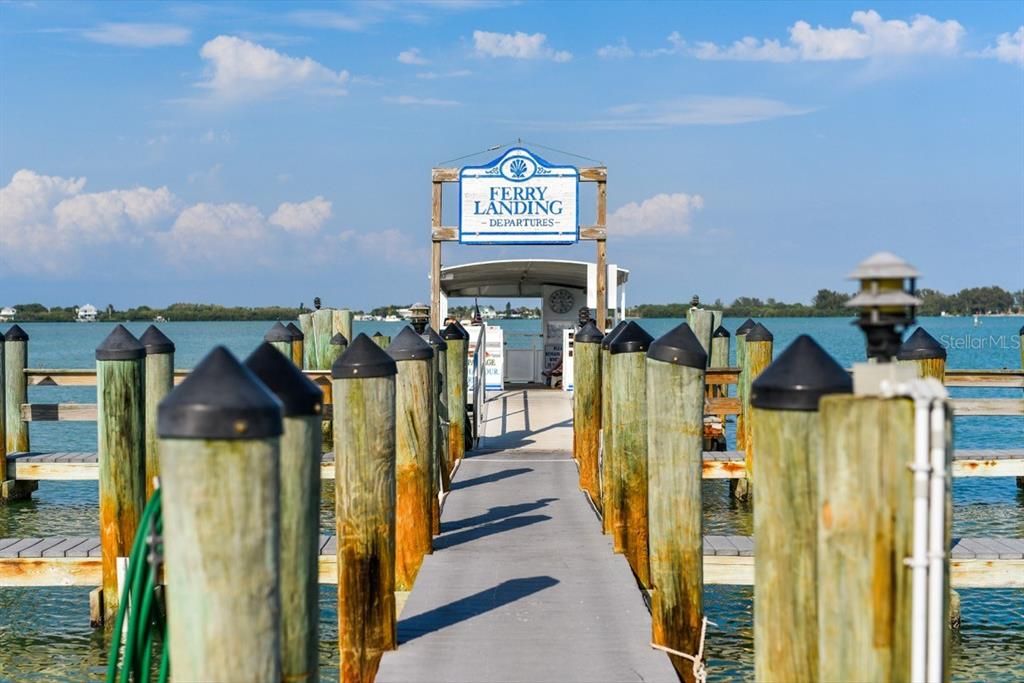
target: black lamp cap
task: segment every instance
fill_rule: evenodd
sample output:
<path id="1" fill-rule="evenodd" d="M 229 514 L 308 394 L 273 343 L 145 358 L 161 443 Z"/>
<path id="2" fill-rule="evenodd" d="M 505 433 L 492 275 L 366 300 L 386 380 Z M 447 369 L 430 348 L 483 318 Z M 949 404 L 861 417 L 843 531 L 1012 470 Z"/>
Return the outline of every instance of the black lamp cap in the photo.
<path id="1" fill-rule="evenodd" d="M 348 346 L 346 350 L 334 363 L 331 369 L 332 377 L 336 379 L 357 379 L 392 376 L 397 374 L 397 367 L 393 359 L 364 333 L 360 333 Z"/>
<path id="2" fill-rule="evenodd" d="M 611 343 L 618 334 L 623 330 L 628 321 L 622 320 L 605 335 L 601 343 L 602 349 L 609 349 Z"/>
<path id="3" fill-rule="evenodd" d="M 647 357 L 651 359 L 682 366 L 704 370 L 707 365 L 707 355 L 697 338 L 688 324 L 684 322 L 671 330 L 650 344 Z"/>
<path id="4" fill-rule="evenodd" d="M 342 333 L 338 332 L 331 337 L 329 344 L 331 345 L 335 345 L 348 346 L 348 340 Z"/>
<path id="5" fill-rule="evenodd" d="M 15 324 L 5 333 L 4 337 L 6 341 L 29 341 L 29 336 L 19 325 Z"/>
<path id="6" fill-rule="evenodd" d="M 937 340 L 922 327 L 918 327 L 901 346 L 897 355 L 897 360 L 947 359 L 947 352 Z"/>
<path id="7" fill-rule="evenodd" d="M 653 339 L 640 325 L 633 321 L 629 321 L 615 338 L 609 346 L 610 353 L 614 355 L 622 353 L 635 353 L 647 351 Z"/>
<path id="8" fill-rule="evenodd" d="M 762 342 L 773 341 L 774 338 L 771 332 L 761 323 L 757 323 L 746 333 L 745 340 L 747 342 Z"/>
<path id="9" fill-rule="evenodd" d="M 291 321 L 285 328 L 291 333 L 291 337 L 293 341 L 298 340 L 304 340 L 304 335 L 300 328 Z"/>
<path id="10" fill-rule="evenodd" d="M 146 352 L 145 348 L 136 337 L 122 325 L 118 324 L 94 352 L 96 360 L 132 360 L 144 358 Z"/>
<path id="11" fill-rule="evenodd" d="M 469 340 L 469 333 L 459 324 L 455 321 L 448 324 L 441 333 L 441 336 L 446 340 Z"/>
<path id="12" fill-rule="evenodd" d="M 421 360 L 433 358 L 434 352 L 430 344 L 423 340 L 411 326 L 405 326 L 393 340 L 386 350 L 387 354 L 395 361 Z"/>
<path id="13" fill-rule="evenodd" d="M 747 318 L 736 330 L 735 334 L 738 336 L 747 334 L 757 324 L 751 318 Z"/>
<path id="14" fill-rule="evenodd" d="M 244 364 L 281 402 L 284 416 L 314 416 L 322 413 L 323 391 L 302 373 L 293 362 L 268 343 L 264 342 L 247 358 Z"/>
<path id="15" fill-rule="evenodd" d="M 712 335 L 713 338 L 730 338 L 731 336 L 729 332 L 724 327 L 720 325 L 714 331 Z"/>
<path id="16" fill-rule="evenodd" d="M 601 343 L 605 336 L 600 330 L 593 319 L 589 319 L 574 335 L 574 343 Z"/>
<path id="17" fill-rule="evenodd" d="M 429 324 L 425 329 L 422 338 L 432 347 L 439 351 L 447 351 L 447 345 L 445 341 Z"/>
<path id="18" fill-rule="evenodd" d="M 851 375 L 829 355 L 822 347 L 806 334 L 798 337 L 770 364 L 752 384 L 750 404 L 761 409 L 805 411 L 817 411 L 820 397 L 830 394 L 851 394 L 853 389 Z"/>
<path id="19" fill-rule="evenodd" d="M 175 345 L 161 330 L 154 325 L 150 325 L 139 339 L 143 345 L 147 355 L 166 354 L 175 352 Z"/>
<path id="20" fill-rule="evenodd" d="M 172 390 L 159 405 L 157 431 L 161 438 L 230 440 L 259 439 L 282 435 L 282 404 L 258 377 L 222 346 L 217 346 L 201 361 L 182 383 Z"/>
<path id="21" fill-rule="evenodd" d="M 280 322 L 278 322 L 264 335 L 264 341 L 269 342 L 292 342 L 292 334 L 288 328 Z"/>

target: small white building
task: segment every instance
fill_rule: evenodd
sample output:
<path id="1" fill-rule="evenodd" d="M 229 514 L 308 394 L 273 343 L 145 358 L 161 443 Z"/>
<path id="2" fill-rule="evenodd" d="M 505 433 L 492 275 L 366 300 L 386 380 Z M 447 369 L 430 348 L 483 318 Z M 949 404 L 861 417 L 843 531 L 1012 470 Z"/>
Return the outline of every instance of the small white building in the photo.
<path id="1" fill-rule="evenodd" d="M 0 311 L 0 322 L 8 322 L 14 319 L 17 314 L 16 308 L 10 307 L 3 307 Z"/>
<path id="2" fill-rule="evenodd" d="M 97 310 L 92 304 L 87 304 L 77 309 L 77 322 L 96 322 Z"/>

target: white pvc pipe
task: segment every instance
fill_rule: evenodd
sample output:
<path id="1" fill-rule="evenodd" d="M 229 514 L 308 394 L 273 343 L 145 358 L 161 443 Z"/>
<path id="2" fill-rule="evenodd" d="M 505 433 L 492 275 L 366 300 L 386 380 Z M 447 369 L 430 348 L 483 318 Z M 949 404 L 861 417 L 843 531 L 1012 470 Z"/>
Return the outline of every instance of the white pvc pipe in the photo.
<path id="1" fill-rule="evenodd" d="M 931 468 L 930 481 L 929 534 L 927 675 L 927 683 L 941 683 L 945 664 L 944 643 L 946 627 L 943 605 L 946 599 L 945 562 L 948 550 L 946 546 L 946 505 L 948 478 L 946 470 L 946 462 L 945 403 L 940 399 L 932 403 L 930 414 L 931 445 L 930 452 Z"/>
<path id="2" fill-rule="evenodd" d="M 915 412 L 914 429 L 914 460 L 912 465 L 914 486 L 912 556 L 910 562 L 912 573 L 911 658 L 911 674 L 910 679 L 912 683 L 925 683 L 927 655 L 928 607 L 927 593 L 928 579 L 929 499 L 929 416 L 931 400 L 924 395 L 914 395 Z"/>

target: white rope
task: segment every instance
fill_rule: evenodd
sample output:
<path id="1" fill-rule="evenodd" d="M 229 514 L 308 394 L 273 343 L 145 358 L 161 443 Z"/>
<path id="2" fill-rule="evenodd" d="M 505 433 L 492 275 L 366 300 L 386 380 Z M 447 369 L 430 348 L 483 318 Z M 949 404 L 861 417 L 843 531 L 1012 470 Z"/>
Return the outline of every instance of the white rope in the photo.
<path id="1" fill-rule="evenodd" d="M 696 655 L 692 655 L 661 645 L 651 642 L 650 646 L 654 649 L 689 660 L 693 662 L 693 674 L 694 678 L 697 683 L 705 683 L 707 680 L 707 674 L 703 656 L 705 641 L 706 630 L 709 623 L 712 625 L 717 626 L 714 622 L 710 622 L 706 617 L 702 617 L 702 622 L 700 639 L 698 651 Z"/>

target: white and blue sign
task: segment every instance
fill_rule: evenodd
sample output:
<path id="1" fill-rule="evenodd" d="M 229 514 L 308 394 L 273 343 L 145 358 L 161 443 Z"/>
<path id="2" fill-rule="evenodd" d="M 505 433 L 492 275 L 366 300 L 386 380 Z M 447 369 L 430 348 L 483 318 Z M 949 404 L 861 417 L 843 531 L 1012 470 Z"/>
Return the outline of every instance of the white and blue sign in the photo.
<path id="1" fill-rule="evenodd" d="M 484 166 L 467 166 L 460 169 L 460 242 L 467 244 L 572 244 L 578 241 L 578 193 L 579 171 L 575 166 L 554 166 L 524 148 L 513 148 Z"/>

